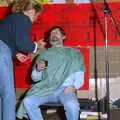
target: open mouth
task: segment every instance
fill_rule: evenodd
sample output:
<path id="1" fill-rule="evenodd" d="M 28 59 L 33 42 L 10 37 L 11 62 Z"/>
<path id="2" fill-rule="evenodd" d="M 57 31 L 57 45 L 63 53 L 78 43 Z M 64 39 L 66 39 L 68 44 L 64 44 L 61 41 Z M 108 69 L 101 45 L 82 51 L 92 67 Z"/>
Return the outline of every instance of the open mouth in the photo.
<path id="1" fill-rule="evenodd" d="M 50 41 L 54 42 L 59 41 L 57 39 L 53 39 Z"/>
<path id="2" fill-rule="evenodd" d="M 51 40 L 53 42 L 54 42 L 58 41 L 58 37 L 54 36 L 53 36 Z"/>

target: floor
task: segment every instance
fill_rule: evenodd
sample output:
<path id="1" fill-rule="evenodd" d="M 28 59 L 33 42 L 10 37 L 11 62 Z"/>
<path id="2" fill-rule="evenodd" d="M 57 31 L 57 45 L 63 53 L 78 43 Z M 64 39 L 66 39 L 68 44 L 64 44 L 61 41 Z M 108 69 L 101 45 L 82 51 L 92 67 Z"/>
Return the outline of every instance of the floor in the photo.
<path id="1" fill-rule="evenodd" d="M 45 120 L 66 120 L 66 119 L 63 114 L 57 113 L 59 112 L 55 112 L 53 113 L 49 113 L 45 115 Z M 15 120 L 20 120 L 18 119 L 17 119 Z M 22 120 L 27 120 L 25 119 L 24 119 Z"/>
<path id="2" fill-rule="evenodd" d="M 57 113 L 50 113 L 52 114 L 48 114 L 45 119 L 46 120 L 64 120 L 61 118 L 60 117 Z"/>

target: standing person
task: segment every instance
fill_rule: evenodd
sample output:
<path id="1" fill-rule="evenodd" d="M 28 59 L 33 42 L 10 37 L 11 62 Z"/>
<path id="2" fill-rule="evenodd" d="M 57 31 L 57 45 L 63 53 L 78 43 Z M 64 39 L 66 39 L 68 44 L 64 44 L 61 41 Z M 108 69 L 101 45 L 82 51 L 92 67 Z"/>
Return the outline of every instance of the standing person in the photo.
<path id="1" fill-rule="evenodd" d="M 63 104 L 65 111 L 67 120 L 78 120 L 79 116 L 80 107 L 75 93 L 76 89 L 81 88 L 84 82 L 84 77 L 85 67 L 83 57 L 81 53 L 72 48 L 68 47 L 64 47 L 64 41 L 66 38 L 66 36 L 64 31 L 61 27 L 57 26 L 53 26 L 47 33 L 47 38 L 45 38 L 45 41 L 49 41 L 47 42 L 50 43 L 50 48 L 42 53 L 39 54 L 35 60 L 31 76 L 32 80 L 36 82 L 32 87 L 27 93 L 20 106 L 18 109 L 17 113 L 17 117 L 21 119 L 24 117 L 29 117 L 30 120 L 42 120 L 44 119 L 41 113 L 39 106 L 45 103 L 50 102 L 60 102 Z"/>
<path id="2" fill-rule="evenodd" d="M 31 27 L 32 23 L 37 17 L 38 15 L 41 11 L 41 6 L 34 0 L 18 0 L 17 2 L 13 4 L 13 13 L 5 18 L 1 24 L 0 25 L 0 98 L 2 102 L 2 120 L 15 120 L 15 96 L 14 84 L 13 67 L 12 58 L 18 57 L 17 58 L 20 62 L 24 62 L 27 58 L 28 57 L 24 55 L 20 52 L 29 53 L 35 53 L 37 50 L 37 43 L 31 41 L 30 34 Z"/>

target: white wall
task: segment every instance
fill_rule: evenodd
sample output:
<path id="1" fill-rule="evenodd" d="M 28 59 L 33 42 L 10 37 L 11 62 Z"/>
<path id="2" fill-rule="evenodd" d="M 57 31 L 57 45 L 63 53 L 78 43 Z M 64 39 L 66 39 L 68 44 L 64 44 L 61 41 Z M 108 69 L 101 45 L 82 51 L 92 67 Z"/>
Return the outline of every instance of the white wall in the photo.
<path id="1" fill-rule="evenodd" d="M 110 100 L 114 101 L 119 98 L 120 98 L 120 78 L 119 77 L 117 78 L 110 78 L 109 81 L 110 84 L 109 85 L 110 99 Z M 89 90 L 78 90 L 78 97 L 81 98 L 89 98 L 89 99 L 93 98 L 94 100 L 95 96 L 95 83 L 94 79 L 90 79 L 89 84 L 89 88 L 90 86 Z M 99 98 L 103 98 L 106 94 L 106 79 L 105 78 L 101 78 L 101 80 L 99 77 L 98 82 L 98 96 Z"/>

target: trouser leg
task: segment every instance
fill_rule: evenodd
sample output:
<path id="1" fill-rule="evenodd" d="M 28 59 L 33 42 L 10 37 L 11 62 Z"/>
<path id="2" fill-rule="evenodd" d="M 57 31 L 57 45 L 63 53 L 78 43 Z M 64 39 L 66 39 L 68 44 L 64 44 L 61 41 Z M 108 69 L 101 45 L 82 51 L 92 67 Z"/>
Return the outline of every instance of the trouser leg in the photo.
<path id="1" fill-rule="evenodd" d="M 13 65 L 12 61 L 11 52 L 9 48 L 2 42 L 0 40 L 0 95 L 2 106 L 2 110 L 1 108 L 2 114 L 2 120 L 15 120 L 15 96 L 14 85 L 13 70 Z"/>
<path id="2" fill-rule="evenodd" d="M 66 113 L 67 120 L 78 120 L 79 116 L 80 106 L 76 96 L 74 92 L 68 93 L 64 93 L 64 92 L 60 95 L 59 99 L 63 105 Z"/>

